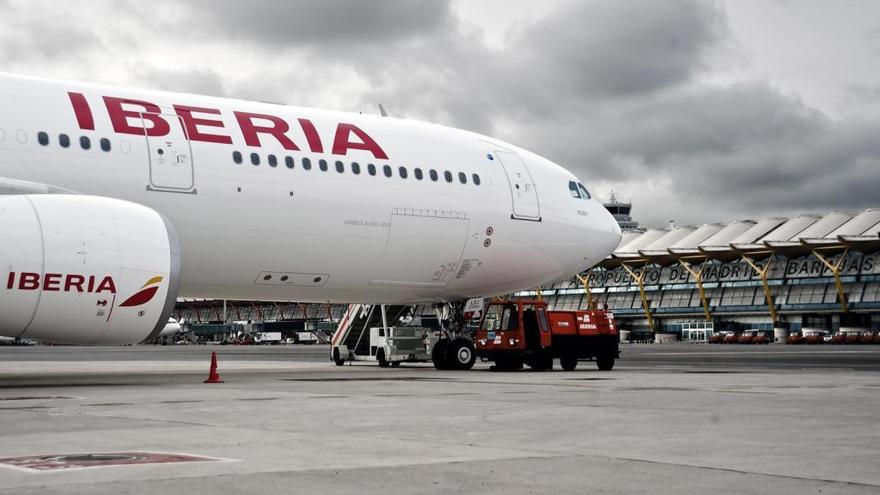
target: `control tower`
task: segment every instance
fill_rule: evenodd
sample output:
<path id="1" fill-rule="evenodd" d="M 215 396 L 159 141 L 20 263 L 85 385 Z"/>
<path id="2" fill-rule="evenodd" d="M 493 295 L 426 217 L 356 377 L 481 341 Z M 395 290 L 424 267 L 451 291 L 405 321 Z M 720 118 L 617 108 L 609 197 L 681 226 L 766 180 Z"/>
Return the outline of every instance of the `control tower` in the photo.
<path id="1" fill-rule="evenodd" d="M 614 216 L 623 232 L 628 232 L 632 231 L 639 232 L 644 231 L 639 226 L 638 222 L 632 220 L 631 213 L 631 201 L 618 200 L 614 192 L 611 190 L 609 200 L 603 203 L 606 209 Z"/>

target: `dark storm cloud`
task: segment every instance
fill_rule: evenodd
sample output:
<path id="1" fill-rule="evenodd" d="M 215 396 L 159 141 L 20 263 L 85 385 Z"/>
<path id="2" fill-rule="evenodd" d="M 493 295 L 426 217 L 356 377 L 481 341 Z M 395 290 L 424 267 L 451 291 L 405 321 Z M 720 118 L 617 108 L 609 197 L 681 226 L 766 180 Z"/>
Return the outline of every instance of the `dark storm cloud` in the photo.
<path id="1" fill-rule="evenodd" d="M 560 112 L 570 125 L 533 130 L 525 136 L 550 157 L 569 168 L 589 184 L 605 184 L 633 196 L 640 219 L 656 225 L 671 217 L 689 223 L 777 214 L 793 214 L 801 211 L 856 210 L 876 204 L 880 178 L 880 141 L 876 140 L 880 127 L 877 121 L 838 122 L 767 85 L 754 83 L 729 86 L 693 85 L 625 102 L 588 107 L 576 106 Z M 665 193 L 650 199 L 645 192 L 659 189 Z"/>
<path id="2" fill-rule="evenodd" d="M 836 122 L 763 84 L 750 86 L 701 89 L 697 94 L 679 95 L 671 101 L 645 101 L 638 109 L 623 113 L 622 119 L 611 126 L 612 132 L 600 135 L 591 154 L 605 159 L 603 165 L 583 171 L 600 178 L 610 170 L 614 175 L 619 164 L 628 164 L 624 174 L 613 179 L 630 184 L 630 190 L 636 191 L 660 181 L 669 182 L 670 197 L 665 209 L 681 209 L 676 217 L 696 221 L 712 218 L 727 220 L 740 216 L 758 216 L 779 210 L 787 212 L 839 209 L 855 210 L 876 204 L 877 191 L 880 186 L 880 145 L 875 137 L 880 128 L 877 122 Z M 687 211 L 688 205 L 702 205 L 700 209 Z"/>
<path id="3" fill-rule="evenodd" d="M 288 1 L 266 0 L 195 0 L 187 3 L 193 15 L 187 17 L 186 22 L 196 28 L 206 28 L 206 32 L 218 35 L 274 44 L 289 45 L 300 43 L 316 43 L 339 44 L 373 42 L 407 37 L 434 31 L 449 22 L 452 17 L 448 0 L 387 0 L 375 1 L 353 0 L 308 0 Z"/>
<path id="4" fill-rule="evenodd" d="M 594 105 L 620 98 L 638 98 L 688 81 L 705 65 L 704 60 L 724 32 L 723 15 L 713 4 L 688 0 L 669 2 L 623 2 L 603 0 L 590 2 L 570 2 L 552 14 L 526 27 L 505 46 L 497 50 L 488 49 L 479 40 L 462 33 L 451 36 L 445 33 L 405 46 L 404 50 L 380 64 L 368 63 L 362 70 L 369 74 L 374 66 L 387 80 L 387 84 L 378 84 L 368 96 L 383 101 L 392 99 L 424 116 L 482 132 L 493 132 L 495 124 L 506 119 L 527 120 L 562 126 L 558 116 L 575 106 L 587 103 Z"/>
<path id="5" fill-rule="evenodd" d="M 508 55 L 518 58 L 520 74 L 541 84 L 546 88 L 577 97 L 645 94 L 686 81 L 702 64 L 703 58 L 718 36 L 720 27 L 720 12 L 709 4 L 692 1 L 652 2 L 608 1 L 574 2 L 568 8 L 530 26 L 510 49 Z"/>
<path id="6" fill-rule="evenodd" d="M 858 81 L 851 84 L 848 94 L 862 119 L 831 117 L 768 81 L 707 82 L 735 44 L 721 3 L 697 0 L 613 0 L 573 1 L 550 5 L 539 19 L 521 22 L 500 45 L 487 45 L 479 28 L 458 19 L 450 1 L 367 0 L 239 1 L 84 2 L 61 8 L 56 3 L 0 0 L 0 56 L 23 67 L 50 67 L 73 58 L 89 61 L 71 66 L 122 66 L 132 85 L 373 113 L 381 102 L 396 116 L 421 119 L 482 132 L 520 145 L 568 167 L 601 196 L 611 189 L 634 200 L 634 215 L 646 224 L 663 225 L 669 218 L 688 223 L 838 209 L 856 210 L 877 205 L 880 186 L 880 124 L 871 109 L 880 108 L 877 87 Z M 878 47 L 876 32 L 866 42 Z"/>

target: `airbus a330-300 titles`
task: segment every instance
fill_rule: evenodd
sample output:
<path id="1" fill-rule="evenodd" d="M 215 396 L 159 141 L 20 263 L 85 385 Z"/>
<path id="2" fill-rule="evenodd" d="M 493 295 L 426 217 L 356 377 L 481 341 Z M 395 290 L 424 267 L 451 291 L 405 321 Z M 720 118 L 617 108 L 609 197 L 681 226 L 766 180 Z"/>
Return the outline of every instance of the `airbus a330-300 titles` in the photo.
<path id="1" fill-rule="evenodd" d="M 128 89 L 0 73 L 0 262 L 0 335 L 74 343 L 132 343 L 151 339 L 162 331 L 178 297 L 386 304 L 451 301 L 502 294 L 569 276 L 602 260 L 619 243 L 620 231 L 613 218 L 572 173 L 546 159 L 511 144 L 471 132 L 409 120 L 183 94 Z"/>

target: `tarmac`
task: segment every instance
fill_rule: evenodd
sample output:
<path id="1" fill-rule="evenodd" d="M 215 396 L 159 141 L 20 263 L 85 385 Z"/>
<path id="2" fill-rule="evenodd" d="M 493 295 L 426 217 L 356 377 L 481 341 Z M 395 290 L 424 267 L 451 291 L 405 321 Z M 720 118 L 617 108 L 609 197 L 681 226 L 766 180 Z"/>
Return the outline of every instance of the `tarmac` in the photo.
<path id="1" fill-rule="evenodd" d="M 384 370 L 368 362 L 336 368 L 323 346 L 0 347 L 0 458 L 71 454 L 145 452 L 205 456 L 202 461 L 50 470 L 23 469 L 0 459 L 0 494 L 61 493 L 115 494 L 183 493 L 586 493 L 880 493 L 880 379 L 880 346 L 757 346 L 671 345 L 622 345 L 623 356 L 611 372 L 597 372 L 594 363 L 582 362 L 575 372 L 492 372 L 485 363 L 468 372 L 437 371 L 425 363 Z M 211 351 L 217 351 L 223 384 L 205 384 Z M 41 459 L 42 466 L 57 464 L 57 459 Z"/>

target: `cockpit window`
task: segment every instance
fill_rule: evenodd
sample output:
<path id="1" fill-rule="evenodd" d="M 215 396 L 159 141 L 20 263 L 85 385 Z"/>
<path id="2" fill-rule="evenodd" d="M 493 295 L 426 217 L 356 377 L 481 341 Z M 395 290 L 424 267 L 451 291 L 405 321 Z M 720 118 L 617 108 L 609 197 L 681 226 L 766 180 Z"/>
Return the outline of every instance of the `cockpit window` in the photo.
<path id="1" fill-rule="evenodd" d="M 578 185 L 575 181 L 570 181 L 569 184 L 569 191 L 571 195 L 571 197 L 576 198 L 581 198 L 581 195 L 579 191 Z"/>
<path id="2" fill-rule="evenodd" d="M 581 197 L 584 199 L 591 199 L 591 195 L 583 185 L 583 184 L 579 183 L 577 184 L 581 193 Z"/>

